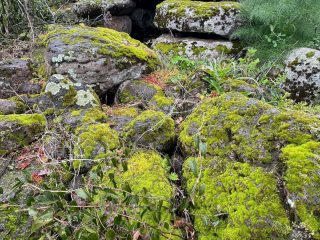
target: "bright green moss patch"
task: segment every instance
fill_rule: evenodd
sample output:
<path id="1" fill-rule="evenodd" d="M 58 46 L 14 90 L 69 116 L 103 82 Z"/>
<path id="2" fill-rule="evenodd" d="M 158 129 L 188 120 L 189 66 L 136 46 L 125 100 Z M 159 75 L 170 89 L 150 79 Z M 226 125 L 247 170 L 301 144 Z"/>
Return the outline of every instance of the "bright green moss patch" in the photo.
<path id="1" fill-rule="evenodd" d="M 137 116 L 138 116 L 139 112 L 138 112 L 137 108 L 124 106 L 119 106 L 110 109 L 110 115 L 114 116 L 118 116 L 133 117 L 133 118 Z"/>
<path id="2" fill-rule="evenodd" d="M 320 182 L 320 175 L 319 171 L 320 167 L 320 142 L 311 141 L 301 145 L 289 145 L 282 149 L 282 153 L 281 157 L 286 166 L 285 175 L 284 174 L 285 185 L 288 191 L 288 197 L 293 204 L 292 208 L 296 211 L 297 215 L 304 225 L 314 234 L 316 239 L 320 239 L 320 220 L 319 216 L 320 208 L 319 202 Z"/>
<path id="3" fill-rule="evenodd" d="M 112 150 L 116 149 L 119 145 L 119 138 L 117 132 L 111 129 L 108 124 L 103 123 L 99 124 L 94 124 L 86 126 L 81 127 L 76 130 L 76 134 L 78 135 L 77 144 L 74 153 L 77 158 L 84 159 L 91 159 L 93 160 L 104 159 L 109 156 Z M 74 161 L 74 167 L 79 167 L 80 161 Z"/>
<path id="4" fill-rule="evenodd" d="M 273 175 L 265 172 L 262 168 L 257 167 L 253 167 L 246 163 L 234 163 L 225 161 L 218 158 L 210 159 L 189 158 L 184 164 L 183 169 L 183 174 L 187 181 L 187 189 L 193 198 L 195 203 L 195 207 L 192 211 L 195 217 L 195 227 L 198 233 L 198 239 L 202 240 L 225 239 L 223 240 L 246 239 L 286 239 L 290 232 L 290 224 L 277 192 L 277 181 Z M 196 182 L 199 176 L 200 181 Z"/>
<path id="5" fill-rule="evenodd" d="M 42 126 L 43 126 L 46 124 L 46 120 L 44 116 L 40 114 L 14 114 L 10 115 L 0 115 L 0 121 L 9 122 L 16 122 L 21 125 L 27 125 L 38 124 Z"/>

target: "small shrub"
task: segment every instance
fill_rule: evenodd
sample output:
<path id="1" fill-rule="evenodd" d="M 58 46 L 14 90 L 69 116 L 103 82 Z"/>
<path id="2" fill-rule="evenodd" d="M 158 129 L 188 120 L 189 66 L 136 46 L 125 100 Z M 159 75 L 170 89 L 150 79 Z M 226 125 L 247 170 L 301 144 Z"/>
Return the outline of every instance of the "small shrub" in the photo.
<path id="1" fill-rule="evenodd" d="M 241 0 L 242 6 L 241 17 L 244 25 L 236 32 L 234 36 L 239 38 L 245 44 L 258 49 L 257 56 L 262 60 L 279 60 L 284 57 L 287 52 L 292 49 L 298 47 L 319 47 L 320 35 L 320 0 Z"/>

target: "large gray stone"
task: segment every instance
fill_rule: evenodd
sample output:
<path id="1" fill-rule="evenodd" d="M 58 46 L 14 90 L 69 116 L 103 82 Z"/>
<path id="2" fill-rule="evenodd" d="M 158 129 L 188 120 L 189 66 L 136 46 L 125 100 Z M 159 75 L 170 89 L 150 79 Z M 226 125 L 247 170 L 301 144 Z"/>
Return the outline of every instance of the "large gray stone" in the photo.
<path id="1" fill-rule="evenodd" d="M 185 56 L 193 60 L 211 60 L 215 59 L 219 57 L 230 55 L 233 53 L 233 43 L 229 41 L 218 40 L 200 39 L 195 38 L 191 37 L 174 37 L 169 34 L 164 34 L 154 40 L 153 44 L 153 48 L 157 51 L 166 56 L 171 55 L 177 56 L 177 55 L 181 56 Z"/>
<path id="2" fill-rule="evenodd" d="M 238 2 L 211 2 L 180 0 L 167 0 L 157 6 L 155 20 L 155 24 L 158 28 L 181 32 L 188 32 L 205 33 L 216 34 L 225 37 L 227 37 L 231 35 L 239 23 L 237 16 L 239 12 L 240 6 Z"/>
<path id="3" fill-rule="evenodd" d="M 305 101 L 309 103 L 313 103 L 318 104 L 320 103 L 320 51 L 315 49 L 305 48 L 299 48 L 294 50 L 290 53 L 285 61 L 286 66 L 285 71 L 287 79 L 283 86 L 285 90 L 289 92 L 294 100 L 299 101 Z"/>
<path id="4" fill-rule="evenodd" d="M 85 17 L 86 16 L 90 15 L 94 15 L 96 16 L 104 12 L 109 12 L 113 15 L 121 15 L 129 13 L 133 10 L 136 5 L 136 3 L 132 0 L 79 0 L 74 6 L 74 10 L 77 15 Z"/>
<path id="5" fill-rule="evenodd" d="M 68 76 L 73 82 L 91 86 L 96 90 L 98 94 L 103 94 L 109 89 L 120 84 L 125 81 L 139 78 L 140 76 L 153 70 L 160 64 L 156 53 L 140 42 L 131 38 L 128 34 L 118 32 L 114 30 L 106 28 L 93 28 L 81 26 L 76 27 L 56 28 L 48 34 L 43 42 L 47 48 L 45 56 L 46 62 L 49 67 L 49 72 Z"/>

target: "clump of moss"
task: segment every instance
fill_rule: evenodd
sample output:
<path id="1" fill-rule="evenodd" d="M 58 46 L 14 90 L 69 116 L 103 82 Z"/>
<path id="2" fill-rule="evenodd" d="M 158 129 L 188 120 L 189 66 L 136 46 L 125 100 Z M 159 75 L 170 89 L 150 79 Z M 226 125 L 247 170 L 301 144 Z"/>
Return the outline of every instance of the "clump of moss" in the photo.
<path id="1" fill-rule="evenodd" d="M 132 200 L 130 205 L 125 206 L 126 214 L 133 217 L 127 220 L 136 227 L 143 234 L 149 234 L 155 230 L 149 227 L 155 225 L 157 229 L 165 232 L 159 239 L 163 240 L 168 239 L 181 239 L 181 232 L 173 227 L 171 220 L 173 216 L 170 209 L 172 209 L 171 198 L 173 198 L 173 188 L 169 182 L 167 169 L 168 169 L 167 161 L 154 151 L 138 150 L 126 161 L 127 165 L 127 169 L 123 171 L 119 168 L 109 168 L 108 172 L 112 172 L 114 177 L 112 182 L 106 173 L 101 185 L 103 187 L 107 186 L 114 187 L 114 181 L 119 189 L 126 189 L 127 193 L 124 198 L 131 196 Z M 105 190 L 100 192 L 93 201 L 101 203 L 108 200 L 108 194 Z M 142 227 L 135 219 L 146 224 Z M 130 185 L 130 191 L 126 186 Z M 137 198 L 140 200 L 133 200 Z"/>
<path id="2" fill-rule="evenodd" d="M 105 159 L 111 155 L 112 150 L 116 149 L 120 145 L 118 136 L 117 132 L 111 129 L 108 124 L 102 123 L 98 124 L 93 124 L 81 127 L 76 130 L 77 140 L 77 144 L 74 150 L 74 155 L 79 159 L 84 159 L 90 162 L 90 160 L 98 160 Z M 73 161 L 73 166 L 76 168 L 83 166 L 84 162 L 80 160 Z"/>
<path id="3" fill-rule="evenodd" d="M 156 149 L 160 151 L 167 151 L 172 148 L 175 140 L 175 134 L 174 121 L 163 113 L 159 111 L 149 110 L 143 112 L 129 123 L 124 129 L 123 134 L 124 138 L 127 143 L 134 143 L 139 145 L 147 146 Z"/>
<path id="4" fill-rule="evenodd" d="M 224 239 L 228 240 L 239 239 L 268 239 L 272 238 L 281 239 L 286 239 L 290 232 L 290 224 L 277 192 L 277 182 L 275 178 L 272 174 L 265 172 L 261 167 L 253 167 L 246 163 L 238 163 L 230 162 L 217 158 L 190 158 L 184 163 L 183 170 L 183 174 L 187 181 L 187 189 L 194 199 L 195 206 L 192 212 L 195 217 L 195 227 L 201 240 L 208 239 Z"/>
<path id="5" fill-rule="evenodd" d="M 291 205 L 297 216 L 301 221 L 313 234 L 316 239 L 320 238 L 320 217 L 319 219 L 320 207 L 318 201 L 320 189 L 320 176 L 319 172 L 320 162 L 320 142 L 311 141 L 300 145 L 289 145 L 282 149 L 281 159 L 282 159 L 286 167 L 284 175 L 285 185 L 288 192 L 288 202 L 290 199 Z"/>
<path id="6" fill-rule="evenodd" d="M 300 112 L 283 112 L 264 102 L 254 99 L 246 97 L 238 93 L 227 93 L 222 96 L 204 101 L 185 121 L 182 125 L 182 130 L 179 137 L 180 142 L 185 154 L 192 155 L 196 155 L 198 151 L 195 139 L 198 137 L 208 145 L 207 152 L 210 156 L 218 156 L 232 160 L 241 159 L 242 161 L 258 163 L 270 163 L 277 159 L 277 153 L 283 145 L 291 143 L 297 143 L 301 144 L 312 139 L 316 139 L 317 134 L 315 129 L 319 129 L 320 121 L 314 116 L 307 115 Z"/>

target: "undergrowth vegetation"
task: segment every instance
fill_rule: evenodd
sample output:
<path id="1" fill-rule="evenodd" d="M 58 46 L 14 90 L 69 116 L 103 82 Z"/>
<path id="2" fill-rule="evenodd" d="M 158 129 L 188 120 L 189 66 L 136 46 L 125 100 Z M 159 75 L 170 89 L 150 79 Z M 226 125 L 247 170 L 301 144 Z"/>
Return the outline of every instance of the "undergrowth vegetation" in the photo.
<path id="1" fill-rule="evenodd" d="M 234 35 L 239 38 L 246 46 L 250 46 L 258 49 L 257 56 L 264 61 L 275 61 L 282 60 L 286 55 L 288 51 L 294 48 L 305 47 L 320 48 L 320 14 L 318 10 L 320 7 L 320 1 L 316 0 L 242 0 L 241 3 L 242 8 L 241 15 L 243 24 Z"/>

